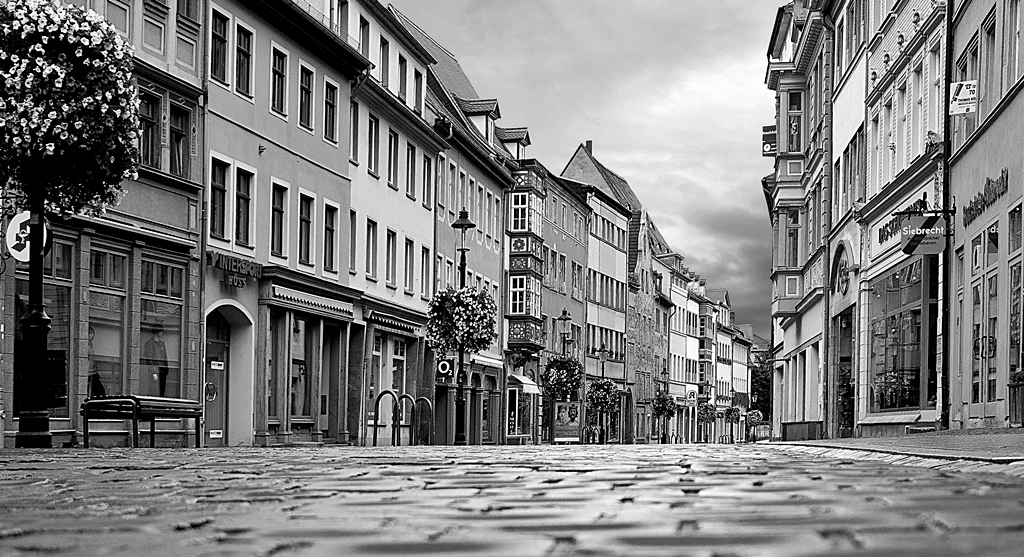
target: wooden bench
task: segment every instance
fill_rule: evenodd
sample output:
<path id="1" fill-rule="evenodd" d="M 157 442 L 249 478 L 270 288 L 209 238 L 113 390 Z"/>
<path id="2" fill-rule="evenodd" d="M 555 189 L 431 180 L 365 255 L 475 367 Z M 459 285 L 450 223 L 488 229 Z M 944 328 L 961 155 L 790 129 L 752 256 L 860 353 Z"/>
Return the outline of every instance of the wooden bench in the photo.
<path id="1" fill-rule="evenodd" d="M 200 447 L 202 432 L 200 425 L 203 412 L 203 404 L 195 400 L 133 395 L 111 395 L 113 396 L 92 397 L 83 401 L 80 412 L 83 418 L 83 444 L 86 449 L 89 445 L 89 419 L 132 419 L 132 447 L 139 447 L 139 421 L 148 419 L 150 423 L 150 447 L 155 446 L 155 424 L 157 418 L 195 418 L 196 448 Z"/>

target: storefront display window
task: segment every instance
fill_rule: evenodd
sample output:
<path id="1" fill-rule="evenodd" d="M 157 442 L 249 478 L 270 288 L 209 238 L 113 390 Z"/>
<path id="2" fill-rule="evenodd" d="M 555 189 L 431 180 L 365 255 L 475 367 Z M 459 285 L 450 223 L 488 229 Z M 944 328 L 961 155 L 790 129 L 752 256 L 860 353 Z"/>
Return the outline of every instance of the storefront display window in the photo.
<path id="1" fill-rule="evenodd" d="M 182 315 L 182 305 L 147 299 L 142 299 L 141 328 L 142 337 L 141 374 L 139 385 L 140 392 L 146 395 L 178 398 L 182 396 L 181 387 Z"/>
<path id="2" fill-rule="evenodd" d="M 1010 267 L 1010 302 L 1009 325 L 1009 371 L 1011 375 L 1020 369 L 1021 357 L 1021 313 L 1022 263 L 1019 261 Z"/>
<path id="3" fill-rule="evenodd" d="M 293 322 L 291 338 L 291 362 L 289 375 L 291 415 L 297 417 L 310 417 L 312 413 L 312 394 L 314 366 L 311 365 L 314 360 L 312 351 L 316 342 L 314 335 L 316 331 L 315 323 L 301 317 L 296 317 Z"/>
<path id="4" fill-rule="evenodd" d="M 123 394 L 123 347 L 125 306 L 125 297 L 93 291 L 89 295 L 89 312 L 87 382 L 87 393 L 91 397 Z"/>
<path id="5" fill-rule="evenodd" d="M 869 329 L 872 336 L 870 368 L 873 411 L 919 408 L 934 403 L 934 357 L 922 358 L 926 346 L 934 346 L 934 329 L 927 321 L 932 288 L 925 289 L 925 285 L 935 277 L 935 258 L 918 258 L 871 282 L 871 294 L 869 302 Z"/>
<path id="6" fill-rule="evenodd" d="M 45 271 L 43 298 L 46 313 L 51 319 L 47 342 L 48 351 L 61 351 L 70 368 L 71 358 L 71 339 L 70 316 L 72 290 L 70 285 L 53 279 L 61 276 L 62 270 L 67 270 L 67 277 L 70 277 L 70 246 L 66 253 L 65 264 L 52 265 L 54 252 L 64 250 L 54 249 L 47 259 L 52 264 Z M 20 321 L 28 313 L 29 285 L 27 280 L 20 278 L 16 280 L 14 336 L 14 367 L 13 404 L 15 417 L 19 414 L 23 392 L 22 381 L 24 374 L 31 373 L 40 362 L 26 351 Z M 51 417 L 69 417 L 68 407 L 51 408 Z M 64 244 L 54 244 L 55 248 Z"/>
<path id="7" fill-rule="evenodd" d="M 507 431 L 509 436 L 527 436 L 532 434 L 533 422 L 531 408 L 531 396 L 518 389 L 508 389 L 508 413 L 507 420 L 508 426 Z"/>

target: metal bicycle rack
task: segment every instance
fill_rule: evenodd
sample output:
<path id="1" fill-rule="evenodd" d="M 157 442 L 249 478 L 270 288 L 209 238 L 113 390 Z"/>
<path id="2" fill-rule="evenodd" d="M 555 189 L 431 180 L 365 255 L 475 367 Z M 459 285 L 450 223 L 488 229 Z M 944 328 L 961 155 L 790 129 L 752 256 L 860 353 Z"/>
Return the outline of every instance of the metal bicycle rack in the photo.
<path id="1" fill-rule="evenodd" d="M 411 394 L 405 393 L 399 395 L 394 389 L 388 389 L 380 392 L 376 398 L 374 408 L 374 416 L 379 416 L 379 405 L 385 395 L 390 395 L 394 402 L 392 410 L 392 446 L 400 446 L 401 438 L 400 433 L 402 424 L 402 411 L 404 407 L 403 402 L 407 400 L 412 406 L 412 418 L 410 424 L 410 445 L 416 445 L 417 417 L 416 408 L 418 403 L 425 403 L 429 413 L 429 445 L 434 443 L 433 419 L 434 415 L 432 402 L 426 397 L 413 398 Z M 377 446 L 378 432 L 378 427 L 375 423 L 373 430 L 373 446 Z"/>

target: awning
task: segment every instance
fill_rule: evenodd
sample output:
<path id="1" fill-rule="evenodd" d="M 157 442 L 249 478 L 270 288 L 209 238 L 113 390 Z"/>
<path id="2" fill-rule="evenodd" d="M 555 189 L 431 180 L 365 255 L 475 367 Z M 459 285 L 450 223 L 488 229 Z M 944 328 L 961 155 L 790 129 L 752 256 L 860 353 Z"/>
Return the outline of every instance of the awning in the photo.
<path id="1" fill-rule="evenodd" d="M 521 385 L 523 392 L 533 394 L 542 394 L 537 384 L 531 379 L 525 376 L 514 374 L 509 374 L 510 383 Z"/>
<path id="2" fill-rule="evenodd" d="M 472 354 L 470 358 L 471 362 L 493 367 L 500 368 L 504 368 L 504 362 L 500 359 L 494 358 L 479 354 Z"/>

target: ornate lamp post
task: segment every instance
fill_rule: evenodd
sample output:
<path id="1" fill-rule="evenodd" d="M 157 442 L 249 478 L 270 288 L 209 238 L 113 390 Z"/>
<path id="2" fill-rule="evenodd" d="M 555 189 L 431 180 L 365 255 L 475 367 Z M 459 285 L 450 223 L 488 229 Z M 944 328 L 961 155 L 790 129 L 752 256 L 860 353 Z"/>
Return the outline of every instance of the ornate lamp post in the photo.
<path id="1" fill-rule="evenodd" d="M 561 314 L 557 319 L 560 323 L 560 332 L 562 344 L 561 351 L 562 356 L 566 356 L 566 347 L 568 343 L 572 342 L 569 337 L 570 336 L 570 332 L 569 328 L 571 323 L 571 317 L 566 308 L 563 308 Z"/>
<path id="2" fill-rule="evenodd" d="M 465 348 L 460 345 L 457 378 L 457 389 L 454 445 L 466 445 L 466 423 L 465 408 L 466 404 L 465 395 L 465 372 L 464 368 Z M 458 249 L 460 253 L 459 264 L 460 277 L 459 282 L 460 289 L 465 287 L 466 273 L 466 254 L 469 250 L 466 241 L 467 230 L 475 228 L 476 224 L 469 219 L 467 210 L 463 208 L 459 213 L 459 218 L 450 226 L 460 232 L 460 245 Z"/>
<path id="3" fill-rule="evenodd" d="M 601 373 L 602 379 L 605 379 L 605 367 L 608 355 L 610 351 L 603 342 L 597 351 L 601 365 Z M 602 409 L 599 413 L 600 430 L 599 431 L 599 443 L 603 444 L 607 444 L 607 440 L 605 418 L 604 410 Z"/>

